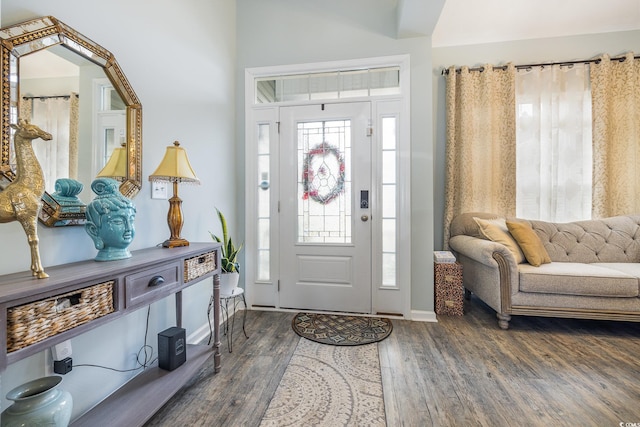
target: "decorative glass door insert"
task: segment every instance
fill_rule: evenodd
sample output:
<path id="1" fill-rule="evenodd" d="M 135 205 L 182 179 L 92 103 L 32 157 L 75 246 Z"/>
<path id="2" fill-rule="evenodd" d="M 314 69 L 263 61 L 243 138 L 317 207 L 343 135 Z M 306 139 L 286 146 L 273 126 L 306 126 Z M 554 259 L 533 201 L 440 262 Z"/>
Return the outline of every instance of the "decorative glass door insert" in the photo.
<path id="1" fill-rule="evenodd" d="M 350 167 L 351 163 L 351 120 L 334 120 L 332 121 L 322 121 L 302 122 L 297 124 L 298 142 L 297 146 L 298 182 L 298 222 L 297 243 L 313 243 L 352 244 L 351 221 L 351 206 L 352 184 Z"/>

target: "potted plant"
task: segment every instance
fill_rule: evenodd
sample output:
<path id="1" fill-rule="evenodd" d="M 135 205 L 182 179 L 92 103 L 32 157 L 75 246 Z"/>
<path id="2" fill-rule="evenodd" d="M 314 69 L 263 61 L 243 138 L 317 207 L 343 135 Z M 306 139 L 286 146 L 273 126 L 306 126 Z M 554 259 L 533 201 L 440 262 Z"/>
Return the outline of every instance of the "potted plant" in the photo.
<path id="1" fill-rule="evenodd" d="M 236 247 L 228 233 L 228 229 L 226 220 L 223 214 L 216 208 L 217 213 L 222 229 L 222 239 L 210 232 L 212 239 L 222 244 L 221 251 L 221 267 L 222 273 L 220 279 L 220 291 L 222 295 L 232 295 L 235 288 L 237 287 L 239 279 L 239 264 L 237 260 L 238 255 L 243 246 L 243 243 Z"/>

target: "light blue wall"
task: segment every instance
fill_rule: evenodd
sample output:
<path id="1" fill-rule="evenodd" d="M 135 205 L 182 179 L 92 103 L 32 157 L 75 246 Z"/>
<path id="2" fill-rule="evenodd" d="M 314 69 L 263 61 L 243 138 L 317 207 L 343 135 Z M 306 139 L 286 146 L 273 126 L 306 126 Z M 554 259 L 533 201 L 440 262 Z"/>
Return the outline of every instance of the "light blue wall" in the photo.
<path id="1" fill-rule="evenodd" d="M 137 206 L 136 235 L 131 250 L 152 247 L 169 237 L 167 222 L 168 201 L 150 199 L 150 188 L 147 178 L 160 161 L 167 146 L 177 139 L 187 151 L 192 165 L 201 181 L 201 186 L 180 186 L 185 221 L 182 236 L 191 241 L 210 241 L 208 231 L 218 231 L 214 207 L 220 207 L 230 219 L 235 217 L 236 184 L 234 178 L 235 146 L 234 142 L 235 78 L 235 2 L 231 0 L 154 0 L 112 0 L 98 3 L 81 0 L 48 1 L 30 0 L 1 0 L 2 26 L 51 14 L 109 50 L 114 54 L 143 105 L 143 188 L 134 201 Z M 142 346 L 145 332 L 146 308 L 72 340 L 74 364 L 89 363 L 125 369 L 134 367 L 135 355 Z M 45 267 L 94 257 L 96 253 L 91 240 L 81 227 L 51 229 L 39 227 L 42 259 Z M 78 367 L 64 377 L 62 387 L 72 392 L 75 402 L 74 417 L 85 411 L 132 375 L 91 368 Z M 30 259 L 25 234 L 17 223 L 1 224 L 0 274 L 29 270 Z M 18 384 L 45 375 L 46 351 L 10 366 L 2 375 L 1 397 Z M 185 292 L 185 325 L 188 334 L 206 324 L 206 311 L 211 284 L 203 282 Z M 157 332 L 175 324 L 173 299 L 167 299 L 151 306 L 149 343 L 156 348 Z M 2 409 L 9 403 L 2 400 Z"/>
<path id="2" fill-rule="evenodd" d="M 522 64 L 589 59 L 605 53 L 615 56 L 628 51 L 640 52 L 640 31 L 627 31 L 610 33 L 518 41 L 499 43 L 438 48 L 433 48 L 433 85 L 434 135 L 434 156 L 435 160 L 434 181 L 435 204 L 434 245 L 435 249 L 441 249 L 443 244 L 444 194 L 445 162 L 445 81 L 441 73 L 442 69 L 452 66 L 491 64 L 503 64 L 509 61 L 517 65 Z"/>
<path id="3" fill-rule="evenodd" d="M 244 72 L 245 68 L 345 60 L 403 54 L 409 54 L 411 65 L 411 123 L 412 189 L 411 201 L 412 221 L 412 309 L 433 312 L 433 272 L 432 268 L 433 216 L 433 169 L 431 81 L 431 39 L 427 37 L 396 39 L 396 24 L 395 1 L 383 0 L 326 0 L 321 2 L 309 0 L 237 0 L 237 41 L 238 53 L 237 88 L 238 141 L 243 140 L 244 130 Z M 244 186 L 244 177 L 238 175 L 239 186 Z"/>
<path id="4" fill-rule="evenodd" d="M 53 15 L 113 52 L 143 104 L 143 175 L 145 180 L 163 156 L 164 148 L 177 138 L 188 151 L 192 165 L 202 182 L 202 186 L 180 186 L 185 219 L 182 236 L 192 241 L 208 241 L 208 230 L 217 231 L 213 206 L 221 208 L 228 218 L 243 218 L 244 208 L 244 72 L 245 68 L 406 54 L 411 55 L 412 230 L 412 309 L 433 312 L 433 277 L 431 255 L 434 247 L 441 248 L 444 183 L 444 82 L 439 73 L 444 66 L 510 62 L 518 63 L 588 58 L 603 52 L 615 54 L 628 50 L 640 51 L 640 32 L 634 32 L 432 49 L 430 37 L 396 39 L 394 0 L 323 0 L 207 0 L 156 0 L 152 6 L 146 0 L 112 0 L 98 11 L 95 4 L 81 0 L 46 2 L 35 0 L 2 0 L 0 12 L 3 26 L 44 15 Z M 75 363 L 97 363 L 119 368 L 132 368 L 135 355 L 142 345 L 147 310 L 143 310 L 72 340 Z M 45 266 L 92 258 L 97 253 L 83 228 L 50 229 L 40 227 L 41 252 Z M 64 377 L 64 388 L 72 392 L 76 401 L 75 415 L 83 412 L 131 375 L 79 367 Z M 168 237 L 166 200 L 151 200 L 147 181 L 134 201 L 138 209 L 136 237 L 131 249 L 153 246 Z M 29 254 L 24 233 L 17 223 L 1 224 L 0 275 L 29 269 Z M 10 366 L 2 375 L 1 396 L 24 381 L 44 375 L 45 352 Z M 187 329 L 195 329 L 204 323 L 209 290 L 206 282 L 185 293 Z M 173 324 L 173 300 L 165 300 L 151 307 L 149 342 L 155 345 L 155 333 Z M 241 234 L 241 223 L 229 224 Z"/>

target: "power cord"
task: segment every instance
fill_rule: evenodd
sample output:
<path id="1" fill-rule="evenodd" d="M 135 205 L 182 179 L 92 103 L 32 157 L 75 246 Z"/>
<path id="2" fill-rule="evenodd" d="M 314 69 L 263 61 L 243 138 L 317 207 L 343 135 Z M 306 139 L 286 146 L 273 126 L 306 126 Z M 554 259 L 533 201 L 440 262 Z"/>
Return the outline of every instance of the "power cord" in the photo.
<path id="1" fill-rule="evenodd" d="M 149 326 L 150 310 L 150 306 L 148 306 L 145 331 L 144 344 L 137 353 L 136 357 L 136 361 L 139 366 L 135 368 L 123 370 L 105 366 L 92 364 L 80 364 L 72 366 L 74 367 L 91 367 L 104 369 L 123 373 L 136 371 L 140 369 L 145 369 L 154 363 L 157 359 L 157 358 L 150 360 L 153 356 L 153 347 L 147 344 Z M 141 360 L 141 354 L 144 353 L 144 359 Z"/>
<path id="2" fill-rule="evenodd" d="M 214 301 L 214 295 L 212 294 L 209 302 L 207 312 L 207 316 L 210 332 L 208 343 L 207 345 L 211 345 L 211 341 L 213 336 L 213 329 L 211 321 L 211 317 L 210 314 L 213 307 Z"/>

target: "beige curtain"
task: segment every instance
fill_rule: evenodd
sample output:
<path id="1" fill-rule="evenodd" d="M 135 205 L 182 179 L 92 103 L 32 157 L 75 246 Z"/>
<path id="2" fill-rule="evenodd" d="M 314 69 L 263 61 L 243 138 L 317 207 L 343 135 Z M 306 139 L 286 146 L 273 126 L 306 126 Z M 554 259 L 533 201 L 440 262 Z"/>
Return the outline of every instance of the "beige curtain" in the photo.
<path id="1" fill-rule="evenodd" d="M 569 65 L 557 65 L 519 69 L 516 74 L 517 149 L 516 154 L 516 215 L 521 218 L 536 219 L 553 222 L 567 222 L 590 219 L 592 211 L 592 125 L 589 66 L 583 63 Z"/>
<path id="2" fill-rule="evenodd" d="M 490 212 L 507 216 L 514 216 L 516 207 L 516 182 L 515 67 L 511 64 L 503 68 L 495 68 L 487 64 L 482 71 L 474 71 L 465 66 L 458 72 L 451 66 L 446 77 L 446 166 L 444 232 L 444 248 L 448 248 L 450 223 L 455 216 L 463 212 L 478 211 Z"/>
<path id="3" fill-rule="evenodd" d="M 79 95 L 73 91 L 70 98 L 69 131 L 69 178 L 78 180 L 79 146 L 78 148 L 79 138 Z"/>
<path id="4" fill-rule="evenodd" d="M 51 97 L 33 98 L 31 102 L 25 103 L 21 107 L 22 117 L 31 117 L 31 122 L 37 125 L 52 135 L 52 140 L 45 144 L 34 144 L 34 151 L 42 168 L 45 179 L 45 190 L 51 193 L 55 191 L 55 181 L 59 178 L 67 178 L 78 179 L 78 155 L 79 131 L 78 126 L 79 106 L 77 94 L 71 93 L 70 97 Z M 30 104 L 30 109 L 25 105 Z"/>
<path id="5" fill-rule="evenodd" d="M 633 53 L 628 53 L 622 61 L 616 59 L 612 60 L 606 55 L 602 57 L 600 62 L 591 64 L 590 71 L 592 99 L 593 131 L 593 200 L 592 217 L 597 218 L 625 214 L 640 213 L 640 59 L 634 59 Z"/>

